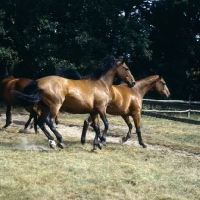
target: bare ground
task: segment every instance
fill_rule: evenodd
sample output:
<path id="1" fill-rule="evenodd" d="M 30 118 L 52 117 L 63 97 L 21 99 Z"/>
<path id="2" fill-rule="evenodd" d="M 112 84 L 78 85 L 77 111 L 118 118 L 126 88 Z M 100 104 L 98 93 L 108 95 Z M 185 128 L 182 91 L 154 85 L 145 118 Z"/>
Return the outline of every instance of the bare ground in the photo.
<path id="1" fill-rule="evenodd" d="M 30 144 L 26 137 L 24 137 L 24 133 L 23 128 L 24 125 L 26 120 L 28 119 L 28 115 L 14 114 L 13 117 L 13 123 L 8 128 L 4 129 L 4 128 L 0 128 L 0 131 L 11 132 L 13 132 L 13 128 L 17 133 L 18 131 L 19 135 L 20 143 L 15 144 L 13 145 L 13 149 L 22 150 L 30 150 L 43 151 L 47 151 L 52 150 L 46 145 L 47 146 L 44 145 Z M 193 154 L 186 151 L 181 151 L 168 148 L 163 146 L 146 144 L 148 145 L 147 150 L 149 151 L 153 150 L 162 152 L 164 154 L 174 154 L 174 156 L 189 157 L 194 157 L 199 160 L 200 160 L 200 155 Z M 57 129 L 63 136 L 73 137 L 78 139 L 79 141 L 81 134 L 82 130 L 82 126 L 72 125 L 68 126 L 64 124 L 60 123 Z M 138 144 L 138 141 L 134 139 L 129 139 L 126 143 L 122 143 L 121 137 L 117 137 L 107 136 L 107 144 L 112 143 L 126 145 L 131 145 L 135 146 L 139 148 L 143 148 Z M 87 135 L 86 139 L 89 140 L 93 140 L 94 138 L 94 133 L 90 128 L 87 133 Z M 5 123 L 5 114 L 1 114 L 0 117 L 0 127 L 2 127 Z M 117 126 L 111 125 L 110 128 L 117 129 L 127 129 L 127 127 L 125 126 Z M 26 134 L 35 134 L 33 129 L 28 129 L 28 133 L 27 131 Z M 41 132 L 43 131 L 39 130 L 40 134 L 43 133 Z"/>

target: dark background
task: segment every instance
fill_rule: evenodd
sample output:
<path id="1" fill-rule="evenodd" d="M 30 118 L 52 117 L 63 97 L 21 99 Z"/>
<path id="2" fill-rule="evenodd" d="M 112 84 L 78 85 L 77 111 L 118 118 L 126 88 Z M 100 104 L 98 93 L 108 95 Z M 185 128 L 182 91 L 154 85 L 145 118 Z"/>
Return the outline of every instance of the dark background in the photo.
<path id="1" fill-rule="evenodd" d="M 155 71 L 162 74 L 170 90 L 173 99 L 188 100 L 190 93 L 193 101 L 200 101 L 200 1 L 194 0 L 157 0 L 155 1 L 127 0 L 39 0 L 35 1 L 31 0 L 0 0 L 0 60 L 5 61 L 14 77 L 25 77 L 35 79 L 45 76 L 55 74 L 55 67 L 69 67 L 76 68 L 83 75 L 89 74 L 97 67 L 98 61 L 109 55 L 114 55 L 116 58 L 124 54 L 129 56 L 128 65 L 136 79 L 140 79 L 141 75 L 149 71 Z M 154 97 L 154 93 L 149 92 L 148 97 Z"/>

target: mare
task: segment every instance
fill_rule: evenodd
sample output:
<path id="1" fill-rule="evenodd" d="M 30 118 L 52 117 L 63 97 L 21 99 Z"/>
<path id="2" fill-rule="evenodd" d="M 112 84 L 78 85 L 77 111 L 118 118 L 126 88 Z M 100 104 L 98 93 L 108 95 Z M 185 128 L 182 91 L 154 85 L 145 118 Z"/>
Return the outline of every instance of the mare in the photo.
<path id="1" fill-rule="evenodd" d="M 24 78 L 16 78 L 9 74 L 7 67 L 5 64 L 6 63 L 1 62 L 0 71 L 0 100 L 6 103 L 6 123 L 3 128 L 7 128 L 12 122 L 12 118 L 13 106 L 16 102 L 16 100 L 12 97 L 11 92 L 12 90 L 16 90 L 17 91 L 22 92 L 26 84 L 30 82 L 31 80 L 32 79 Z M 26 109 L 29 113 L 31 108 L 31 107 L 26 107 Z M 26 124 L 25 126 L 25 130 L 27 128 Z"/>
<path id="2" fill-rule="evenodd" d="M 41 111 L 41 114 L 38 118 L 37 123 L 48 139 L 51 147 L 55 148 L 56 144 L 53 138 L 47 130 L 44 125 L 46 123 L 54 134 L 55 134 L 58 141 L 58 145 L 60 148 L 64 148 L 64 146 L 61 134 L 57 131 L 54 125 L 52 120 L 56 117 L 60 109 L 67 112 L 75 114 L 84 114 L 89 113 L 91 117 L 92 121 L 94 125 L 93 127 L 96 133 L 93 144 L 95 150 L 97 146 L 100 150 L 103 145 L 103 141 L 97 141 L 100 136 L 100 129 L 98 121 L 98 114 L 104 123 L 104 129 L 103 134 L 106 139 L 109 124 L 106 115 L 106 108 L 108 104 L 110 98 L 109 94 L 115 75 L 119 77 L 123 81 L 128 84 L 129 87 L 134 87 L 135 81 L 128 67 L 125 63 L 125 59 L 116 59 L 112 56 L 110 56 L 105 58 L 99 63 L 98 68 L 94 72 L 83 79 L 79 80 L 66 79 L 62 77 L 56 76 L 49 76 L 41 78 L 35 81 L 31 81 L 24 89 L 23 93 L 16 91 L 12 91 L 12 95 L 19 101 L 23 104 L 27 104 L 32 105 L 36 103 Z"/>
<path id="3" fill-rule="evenodd" d="M 58 67 L 58 68 L 55 69 L 55 75 L 60 76 L 66 78 L 72 79 L 74 80 L 78 80 L 82 78 L 78 72 L 74 69 L 70 68 L 65 68 L 63 69 Z M 30 128 L 32 128 L 34 125 L 35 132 L 37 132 L 37 124 L 36 119 L 37 121 L 37 115 L 41 115 L 41 112 L 38 107 L 36 103 L 33 110 L 35 111 L 30 112 L 29 118 L 27 122 L 26 123 L 25 127 L 27 128 L 30 123 L 31 123 Z M 55 117 L 55 122 L 57 128 L 59 122 L 58 121 L 58 116 Z M 33 119 L 32 123 L 31 121 Z"/>
<path id="4" fill-rule="evenodd" d="M 143 141 L 142 139 L 140 125 L 141 118 L 142 102 L 144 95 L 151 89 L 152 89 L 162 96 L 167 99 L 170 97 L 170 93 L 165 81 L 160 75 L 154 75 L 142 79 L 137 81 L 136 82 L 135 86 L 131 88 L 128 88 L 126 84 L 114 85 L 111 87 L 110 92 L 110 96 L 111 100 L 108 105 L 107 108 L 106 112 L 111 115 L 118 115 L 122 117 L 128 126 L 129 130 L 126 137 L 123 137 L 121 141 L 126 142 L 131 136 L 132 127 L 133 127 L 129 117 L 130 116 L 132 117 L 134 122 L 139 143 L 141 145 L 142 145 L 144 149 L 146 146 Z M 81 143 L 84 144 L 85 142 L 86 132 L 89 125 L 93 126 L 92 123 L 91 117 L 88 117 L 84 122 L 83 129 L 81 137 Z"/>

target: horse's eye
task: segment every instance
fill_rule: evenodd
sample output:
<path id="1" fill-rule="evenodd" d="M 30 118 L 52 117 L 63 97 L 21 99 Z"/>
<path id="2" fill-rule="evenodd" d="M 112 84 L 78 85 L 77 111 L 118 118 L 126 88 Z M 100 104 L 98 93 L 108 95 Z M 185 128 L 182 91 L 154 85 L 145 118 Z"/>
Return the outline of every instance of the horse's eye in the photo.
<path id="1" fill-rule="evenodd" d="M 128 69 L 130 68 L 125 68 L 126 71 L 130 70 Z"/>

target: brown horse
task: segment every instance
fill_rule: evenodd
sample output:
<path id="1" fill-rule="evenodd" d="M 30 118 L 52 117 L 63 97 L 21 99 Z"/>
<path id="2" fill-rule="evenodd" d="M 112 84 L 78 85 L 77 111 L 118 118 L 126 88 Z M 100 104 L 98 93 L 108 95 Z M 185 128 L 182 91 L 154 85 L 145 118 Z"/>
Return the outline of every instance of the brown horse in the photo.
<path id="1" fill-rule="evenodd" d="M 33 81 L 24 88 L 24 93 L 20 93 L 16 91 L 11 92 L 13 96 L 22 103 L 28 103 L 32 104 L 34 103 L 38 103 L 38 106 L 41 111 L 41 115 L 38 119 L 38 124 L 45 134 L 49 140 L 51 147 L 55 148 L 55 142 L 53 138 L 47 130 L 44 125 L 46 121 L 46 123 L 57 137 L 59 147 L 63 148 L 64 146 L 62 139 L 62 137 L 56 129 L 52 121 L 57 115 L 60 109 L 67 112 L 77 114 L 82 114 L 89 113 L 91 117 L 92 121 L 94 125 L 94 129 L 96 133 L 95 138 L 93 144 L 95 150 L 97 145 L 101 149 L 103 145 L 102 142 L 99 143 L 98 139 L 100 135 L 100 128 L 98 122 L 98 116 L 99 114 L 105 126 L 104 133 L 105 137 L 106 137 L 109 124 L 106 117 L 106 108 L 109 102 L 109 98 L 110 89 L 112 85 L 115 75 L 117 76 L 131 87 L 136 83 L 131 73 L 124 60 L 120 59 L 116 59 L 111 56 L 103 59 L 100 63 L 97 70 L 92 73 L 92 75 L 84 79 L 78 80 L 73 80 L 64 78 L 57 76 L 50 76 L 39 79 L 37 81 Z"/>
<path id="2" fill-rule="evenodd" d="M 11 92 L 12 90 L 16 90 L 17 91 L 22 92 L 26 84 L 30 82 L 31 80 L 32 79 L 24 78 L 16 78 L 9 74 L 8 70 L 6 65 L 2 62 L 0 68 L 0 100 L 4 102 L 5 102 L 7 108 L 6 109 L 6 123 L 3 128 L 7 128 L 12 122 L 12 118 L 13 106 L 16 102 L 16 100 L 12 97 Z M 30 113 L 31 107 L 25 109 Z M 26 124 L 25 127 L 26 129 Z"/>
<path id="3" fill-rule="evenodd" d="M 60 68 L 56 68 L 55 73 L 55 75 L 61 76 L 62 77 L 71 79 L 76 80 L 80 80 L 82 78 L 80 74 L 79 74 L 77 70 L 70 68 L 63 68 L 65 69 Z M 34 121 L 37 120 L 37 115 L 41 116 L 41 112 L 38 107 L 36 103 L 34 107 L 33 106 L 33 111 L 30 112 L 29 118 L 25 125 L 25 131 L 26 129 L 29 125 L 30 123 L 30 128 L 34 127 L 36 134 L 37 132 L 37 122 Z M 57 127 L 58 124 L 58 116 L 55 117 L 55 123 Z M 32 118 L 33 120 L 31 123 Z"/>
<path id="4" fill-rule="evenodd" d="M 129 88 L 124 84 L 117 85 L 113 85 L 110 90 L 110 96 L 111 100 L 108 105 L 107 108 L 106 112 L 109 114 L 114 115 L 118 115 L 122 117 L 128 126 L 129 130 L 126 137 L 123 137 L 122 141 L 125 142 L 131 137 L 132 125 L 130 121 L 129 116 L 131 116 L 132 117 L 134 122 L 139 143 L 141 145 L 145 148 L 146 146 L 143 141 L 142 139 L 140 127 L 141 113 L 142 105 L 142 101 L 144 96 L 150 89 L 154 90 L 165 98 L 169 98 L 170 97 L 170 93 L 166 84 L 164 80 L 161 76 L 157 75 L 154 75 L 137 81 L 134 87 L 133 88 Z M 92 124 L 91 116 L 84 121 L 84 124 L 81 139 L 81 143 L 84 144 L 85 142 L 86 132 L 89 125 L 90 125 L 94 126 Z M 105 141 L 105 137 L 100 139 Z"/>

